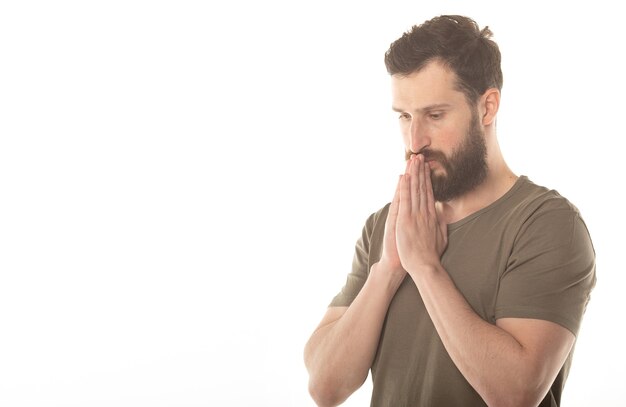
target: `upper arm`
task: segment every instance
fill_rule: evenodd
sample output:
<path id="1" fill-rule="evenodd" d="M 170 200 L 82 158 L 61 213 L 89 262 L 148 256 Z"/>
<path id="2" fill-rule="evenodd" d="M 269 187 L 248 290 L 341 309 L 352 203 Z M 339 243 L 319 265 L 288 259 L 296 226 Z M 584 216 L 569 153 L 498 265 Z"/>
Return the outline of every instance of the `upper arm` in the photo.
<path id="1" fill-rule="evenodd" d="M 595 284 L 595 255 L 589 234 L 584 223 L 577 212 L 567 209 L 544 209 L 534 214 L 532 219 L 527 221 L 519 232 L 507 262 L 506 269 L 500 278 L 495 309 L 495 319 L 516 318 L 525 318 L 550 321 L 568 329 L 575 335 L 578 331 L 592 290 Z"/>
<path id="2" fill-rule="evenodd" d="M 383 235 L 386 218 L 390 204 L 388 204 L 378 211 L 370 215 L 366 221 L 361 234 L 355 245 L 355 249 L 353 258 L 351 271 L 348 275 L 344 286 L 340 292 L 334 297 L 330 304 L 330 308 L 337 308 L 349 306 L 359 293 L 368 277 L 370 268 L 373 263 L 377 261 L 377 254 L 380 249 Z"/>
<path id="3" fill-rule="evenodd" d="M 505 271 L 500 281 L 495 311 L 496 325 L 511 335 L 520 344 L 521 370 L 518 378 L 527 381 L 522 388 L 528 389 L 526 397 L 536 397 L 530 403 L 539 403 L 548 391 L 568 358 L 573 347 L 591 291 L 595 284 L 595 255 L 589 234 L 584 223 L 577 212 L 561 206 L 557 200 L 553 200 L 535 212 L 523 226 L 518 234 Z"/>
<path id="4" fill-rule="evenodd" d="M 525 374 L 521 374 L 519 378 L 530 378 L 534 381 L 526 383 L 534 388 L 532 393 L 538 397 L 537 404 L 545 396 L 571 351 L 575 340 L 574 334 L 562 326 L 553 322 L 537 319 L 515 318 L 501 318 L 496 321 L 497 326 L 507 332 L 517 340 L 521 346 L 523 351 Z"/>

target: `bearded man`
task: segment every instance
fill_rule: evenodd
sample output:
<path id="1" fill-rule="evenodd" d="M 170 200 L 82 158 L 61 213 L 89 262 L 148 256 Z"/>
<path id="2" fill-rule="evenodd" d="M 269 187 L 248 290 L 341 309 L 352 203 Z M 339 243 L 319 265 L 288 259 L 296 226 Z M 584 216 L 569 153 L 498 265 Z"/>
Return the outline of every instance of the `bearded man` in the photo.
<path id="1" fill-rule="evenodd" d="M 406 151 L 406 171 L 399 179 L 393 200 L 368 218 L 355 248 L 352 271 L 305 347 L 305 363 L 310 374 L 309 391 L 319 406 L 339 405 L 364 383 L 371 369 L 373 385 L 371 406 L 558 406 L 572 360 L 575 339 L 595 280 L 595 255 L 590 236 L 577 209 L 555 191 L 536 185 L 524 176 L 517 176 L 509 169 L 498 146 L 495 123 L 500 101 L 502 82 L 500 52 L 487 27 L 481 30 L 473 20 L 460 16 L 439 16 L 411 29 L 391 45 L 384 58 L 391 79 L 392 107 L 397 114 Z"/>

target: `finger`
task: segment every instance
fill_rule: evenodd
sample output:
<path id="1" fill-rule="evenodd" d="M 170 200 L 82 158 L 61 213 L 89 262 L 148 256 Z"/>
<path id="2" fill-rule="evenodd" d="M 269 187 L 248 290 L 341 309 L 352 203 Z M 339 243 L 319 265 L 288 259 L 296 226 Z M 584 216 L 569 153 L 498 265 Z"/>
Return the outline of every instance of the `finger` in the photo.
<path id="1" fill-rule="evenodd" d="M 404 174 L 401 179 L 398 213 L 398 218 L 404 218 L 409 216 L 411 211 L 410 188 L 410 174 Z"/>
<path id="2" fill-rule="evenodd" d="M 397 185 L 392 202 L 391 203 L 388 215 L 388 218 L 393 225 L 395 225 L 395 220 L 397 219 L 398 211 L 400 196 L 400 191 L 402 180 L 402 175 L 400 175 L 398 181 Z"/>
<path id="3" fill-rule="evenodd" d="M 431 172 L 430 165 L 426 163 L 425 166 L 425 178 L 426 200 L 430 216 L 437 216 L 435 206 L 434 193 L 432 187 Z"/>
<path id="4" fill-rule="evenodd" d="M 410 171 L 411 177 L 410 189 L 411 205 L 411 213 L 416 214 L 419 209 L 419 193 L 418 195 L 419 187 L 418 183 L 419 181 L 417 171 L 418 162 L 418 158 L 416 156 L 412 156 L 412 162 Z"/>
<path id="5" fill-rule="evenodd" d="M 418 170 L 419 194 L 420 199 L 419 204 L 419 209 L 423 211 L 428 209 L 427 206 L 427 194 L 425 180 L 425 160 L 422 154 L 419 158 L 417 172 Z"/>
<path id="6" fill-rule="evenodd" d="M 408 174 L 410 170 L 411 162 L 412 164 L 412 159 L 414 156 L 415 155 L 411 155 L 409 159 L 408 159 L 406 164 L 405 173 Z"/>

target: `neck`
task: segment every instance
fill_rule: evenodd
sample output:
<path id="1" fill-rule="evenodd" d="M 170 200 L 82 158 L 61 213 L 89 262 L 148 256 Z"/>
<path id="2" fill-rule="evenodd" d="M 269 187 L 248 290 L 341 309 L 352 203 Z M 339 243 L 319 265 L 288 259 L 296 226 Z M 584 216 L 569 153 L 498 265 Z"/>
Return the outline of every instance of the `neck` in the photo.
<path id="1" fill-rule="evenodd" d="M 501 154 L 496 154 L 497 158 L 489 161 L 488 166 L 489 170 L 485 179 L 482 183 L 472 190 L 459 197 L 449 201 L 436 203 L 438 215 L 448 224 L 456 222 L 486 207 L 501 197 L 513 186 L 517 179 L 517 177 L 509 168 L 502 158 Z"/>

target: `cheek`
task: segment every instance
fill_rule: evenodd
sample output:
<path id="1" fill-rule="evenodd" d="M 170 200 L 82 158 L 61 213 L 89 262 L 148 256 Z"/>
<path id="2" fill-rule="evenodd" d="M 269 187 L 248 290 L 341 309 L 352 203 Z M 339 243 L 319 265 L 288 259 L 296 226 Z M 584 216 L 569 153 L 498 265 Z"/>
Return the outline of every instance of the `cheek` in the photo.
<path id="1" fill-rule="evenodd" d="M 449 152 L 455 150 L 459 144 L 463 141 L 464 137 L 463 133 L 458 131 L 458 129 L 454 128 L 439 128 L 437 131 L 439 144 L 439 148 Z"/>
<path id="2" fill-rule="evenodd" d="M 447 135 L 445 136 L 447 137 L 442 137 L 440 140 L 440 145 L 439 143 L 440 148 L 448 153 L 452 152 L 456 147 L 457 145 L 454 138 Z"/>

